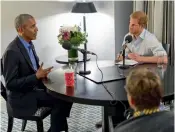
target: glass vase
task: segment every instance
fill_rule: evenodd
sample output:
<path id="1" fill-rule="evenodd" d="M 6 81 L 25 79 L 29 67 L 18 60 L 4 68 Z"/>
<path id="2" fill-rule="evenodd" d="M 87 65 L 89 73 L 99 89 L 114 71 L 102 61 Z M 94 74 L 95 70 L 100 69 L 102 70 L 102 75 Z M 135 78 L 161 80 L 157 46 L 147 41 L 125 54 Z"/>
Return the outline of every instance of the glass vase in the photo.
<path id="1" fill-rule="evenodd" d="M 69 51 L 68 49 L 68 61 L 70 62 L 74 61 L 78 61 L 78 51 L 74 49 L 70 49 Z"/>

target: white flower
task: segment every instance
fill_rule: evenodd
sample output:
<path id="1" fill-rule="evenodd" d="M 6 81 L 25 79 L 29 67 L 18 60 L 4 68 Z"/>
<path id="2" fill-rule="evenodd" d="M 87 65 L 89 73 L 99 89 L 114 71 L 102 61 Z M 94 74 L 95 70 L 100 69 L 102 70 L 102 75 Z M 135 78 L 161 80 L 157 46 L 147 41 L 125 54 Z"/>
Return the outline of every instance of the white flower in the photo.
<path id="1" fill-rule="evenodd" d="M 58 39 L 59 41 L 62 40 L 62 35 L 58 36 Z"/>
<path id="2" fill-rule="evenodd" d="M 78 32 L 79 29 L 78 26 L 74 25 L 76 26 L 74 26 L 72 31 L 74 32 Z"/>
<path id="3" fill-rule="evenodd" d="M 71 32 L 69 31 L 76 32 L 80 31 L 80 27 L 79 27 L 75 25 L 76 26 L 61 26 L 61 29 L 60 27 L 59 31 L 61 34 L 65 32 Z"/>
<path id="4" fill-rule="evenodd" d="M 70 32 L 71 31 L 71 27 L 69 26 L 62 26 L 59 30 L 60 33 L 66 32 Z"/>

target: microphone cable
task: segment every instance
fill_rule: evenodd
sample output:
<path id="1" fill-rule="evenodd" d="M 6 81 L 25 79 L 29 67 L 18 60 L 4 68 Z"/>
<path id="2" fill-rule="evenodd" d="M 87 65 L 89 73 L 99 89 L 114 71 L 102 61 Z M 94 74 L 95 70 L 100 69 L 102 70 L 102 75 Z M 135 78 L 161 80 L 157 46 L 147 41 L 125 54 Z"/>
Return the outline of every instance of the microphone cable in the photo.
<path id="1" fill-rule="evenodd" d="M 95 53 L 96 59 L 96 63 L 97 67 L 101 73 L 102 76 L 101 81 L 104 88 L 108 93 L 111 97 L 113 101 L 110 101 L 111 106 L 112 105 L 116 105 L 117 103 L 117 101 L 118 101 L 123 105 L 125 112 L 127 109 L 125 105 L 122 101 L 118 100 L 115 100 L 117 99 L 112 95 L 112 92 L 111 94 L 109 90 L 108 90 L 106 85 L 104 84 L 103 79 L 103 73 L 101 69 L 99 67 L 97 62 L 98 58 L 98 57 Z"/>

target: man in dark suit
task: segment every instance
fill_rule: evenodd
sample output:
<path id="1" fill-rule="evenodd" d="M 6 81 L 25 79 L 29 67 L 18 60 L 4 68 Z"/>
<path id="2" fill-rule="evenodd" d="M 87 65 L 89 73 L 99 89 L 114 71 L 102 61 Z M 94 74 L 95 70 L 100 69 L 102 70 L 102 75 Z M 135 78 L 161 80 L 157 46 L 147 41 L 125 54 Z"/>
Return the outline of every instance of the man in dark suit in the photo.
<path id="1" fill-rule="evenodd" d="M 33 115 L 36 111 L 38 107 L 42 107 L 44 106 L 52 108 L 51 117 L 51 132 L 68 131 L 68 127 L 66 117 L 68 117 L 73 103 L 66 102 L 62 100 L 56 99 L 48 94 L 46 92 L 46 87 L 42 82 L 47 76 L 51 71 L 52 67 L 47 68 L 43 70 L 43 63 L 39 67 L 39 60 L 36 54 L 32 41 L 36 39 L 38 28 L 36 27 L 36 23 L 34 17 L 28 14 L 21 14 L 15 18 L 15 27 L 18 33 L 18 35 L 8 46 L 2 58 L 2 63 L 3 69 L 2 73 L 4 77 L 7 90 L 7 99 L 13 111 L 13 114 L 17 116 L 24 116 Z"/>

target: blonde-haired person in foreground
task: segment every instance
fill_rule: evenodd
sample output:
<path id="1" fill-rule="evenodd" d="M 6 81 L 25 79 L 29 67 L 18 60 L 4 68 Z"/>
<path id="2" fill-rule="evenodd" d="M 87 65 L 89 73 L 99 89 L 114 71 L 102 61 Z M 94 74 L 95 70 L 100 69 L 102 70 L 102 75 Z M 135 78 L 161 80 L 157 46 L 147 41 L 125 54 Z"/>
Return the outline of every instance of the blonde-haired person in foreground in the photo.
<path id="1" fill-rule="evenodd" d="M 141 69 L 136 69 L 131 72 L 127 78 L 126 83 L 126 87 L 127 95 L 130 106 L 134 111 L 133 117 L 121 123 L 115 128 L 115 132 L 174 132 L 174 115 L 173 111 L 167 111 L 161 106 L 162 92 L 162 86 L 161 81 L 158 75 L 157 75 L 151 71 L 145 68 L 139 68 Z"/>
<path id="2" fill-rule="evenodd" d="M 133 40 L 129 43 L 127 44 L 126 53 L 126 58 L 128 58 L 136 61 L 142 63 L 157 63 L 158 57 L 159 56 L 164 56 L 164 63 L 168 63 L 166 51 L 164 49 L 162 45 L 157 39 L 155 35 L 146 30 L 148 19 L 147 15 L 142 11 L 135 11 L 137 12 L 133 12 L 130 16 L 129 29 L 129 33 L 127 33 L 124 37 L 123 46 L 125 43 L 125 37 L 129 35 L 131 35 Z M 122 60 L 122 55 L 118 55 L 116 59 L 118 60 Z"/>

